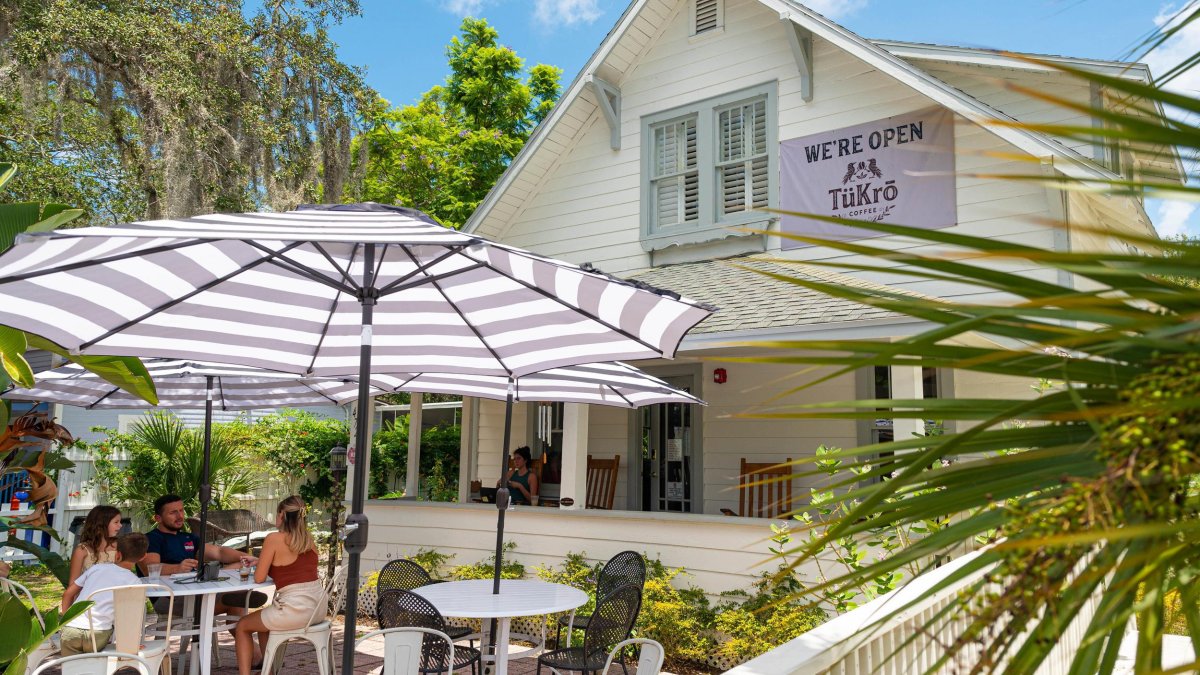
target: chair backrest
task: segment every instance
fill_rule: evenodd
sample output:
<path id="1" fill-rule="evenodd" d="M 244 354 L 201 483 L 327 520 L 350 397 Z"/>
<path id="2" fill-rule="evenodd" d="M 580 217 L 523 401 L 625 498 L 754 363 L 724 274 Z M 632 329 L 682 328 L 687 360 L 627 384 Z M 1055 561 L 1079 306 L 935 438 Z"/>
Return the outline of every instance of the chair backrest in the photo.
<path id="1" fill-rule="evenodd" d="M 776 518 L 791 512 L 793 508 L 792 480 L 793 472 L 790 466 L 791 458 L 787 458 L 783 463 L 751 463 L 742 458 L 739 479 L 739 511 L 742 516 L 755 517 Z"/>
<path id="2" fill-rule="evenodd" d="M 388 562 L 380 571 L 377 581 L 377 593 L 381 593 L 387 590 L 410 590 L 432 583 L 433 579 L 423 567 L 414 561 L 407 559 L 399 559 Z"/>
<path id="3" fill-rule="evenodd" d="M 441 640 L 446 643 L 449 656 L 448 662 L 451 666 L 446 675 L 452 675 L 454 659 L 454 642 L 446 633 L 428 628 L 406 626 L 372 631 L 363 636 L 356 641 L 356 649 L 366 640 L 377 637 L 383 637 L 385 643 L 383 656 L 384 662 L 381 675 L 421 675 L 421 660 L 426 640 Z"/>
<path id="4" fill-rule="evenodd" d="M 606 655 L 611 652 L 615 645 L 628 638 L 639 613 L 642 597 L 642 588 L 632 585 L 625 585 L 598 599 L 595 610 L 591 616 L 583 638 L 583 652 L 589 658 Z"/>
<path id="5" fill-rule="evenodd" d="M 112 643 L 118 652 L 139 653 L 144 636 L 147 593 L 148 589 L 160 589 L 166 591 L 169 600 L 164 635 L 164 639 L 169 642 L 171 622 L 173 614 L 174 594 L 171 588 L 162 584 L 143 583 L 112 587 L 94 591 L 85 599 L 94 602 L 98 596 L 108 593 L 113 595 L 113 624 Z M 92 637 L 93 649 L 97 650 L 105 645 L 95 644 L 95 634 L 93 625 Z M 90 625 L 93 619 L 92 606 L 85 611 Z"/>
<path id="6" fill-rule="evenodd" d="M 597 598 L 605 596 L 624 585 L 632 585 L 640 589 L 644 587 L 646 579 L 646 564 L 642 555 L 634 551 L 622 551 L 609 560 L 600 571 L 597 581 Z"/>
<path id="7" fill-rule="evenodd" d="M 587 458 L 586 487 L 586 497 L 585 506 L 589 509 L 604 509 L 609 510 L 613 509 L 620 459 L 619 454 L 610 459 L 595 459 L 590 454 Z"/>
<path id="8" fill-rule="evenodd" d="M 23 585 L 17 582 L 7 578 L 0 578 L 0 591 L 6 592 L 15 595 L 19 598 L 23 598 L 31 609 L 44 632 L 45 628 L 45 622 L 29 589 Z"/>
<path id="9" fill-rule="evenodd" d="M 324 580 L 323 588 L 325 603 L 317 602 L 310 617 L 308 625 L 313 625 L 329 617 L 336 616 L 341 608 L 342 596 L 345 590 L 348 567 L 347 563 L 343 563 L 335 568 L 333 574 Z M 324 618 L 318 620 L 318 614 L 324 613 Z"/>
<path id="10" fill-rule="evenodd" d="M 43 663 L 33 670 L 32 675 L 41 675 L 51 669 L 61 667 L 62 675 L 88 675 L 100 672 L 108 672 L 108 664 L 113 660 L 125 666 L 137 665 L 139 671 L 144 675 L 151 675 L 151 666 L 144 658 L 134 653 L 115 651 L 105 652 L 78 654 L 48 661 Z"/>
<path id="11" fill-rule="evenodd" d="M 377 620 L 381 629 L 407 627 L 426 628 L 443 634 L 447 632 L 447 624 L 440 612 L 427 600 L 414 592 L 405 590 L 388 590 L 378 596 L 376 611 Z M 444 670 L 453 663 L 449 659 L 451 653 L 434 635 L 426 635 L 424 640 L 422 669 L 426 670 L 435 669 Z"/>
<path id="12" fill-rule="evenodd" d="M 660 675 L 665 656 L 665 650 L 659 642 L 645 638 L 635 638 L 626 640 L 617 644 L 610 652 L 604 669 L 599 675 L 607 675 L 614 661 L 627 646 L 636 645 L 640 646 L 636 669 L 633 675 Z"/>

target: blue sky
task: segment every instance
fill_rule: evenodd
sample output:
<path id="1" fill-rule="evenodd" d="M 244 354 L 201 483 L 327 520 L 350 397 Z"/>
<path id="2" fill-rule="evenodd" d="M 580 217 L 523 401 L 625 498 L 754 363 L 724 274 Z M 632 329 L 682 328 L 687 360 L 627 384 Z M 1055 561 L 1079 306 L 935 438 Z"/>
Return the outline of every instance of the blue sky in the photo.
<path id="1" fill-rule="evenodd" d="M 394 104 L 411 103 L 447 76 L 444 48 L 456 31 L 463 15 L 483 16 L 498 29 L 502 42 L 516 50 L 528 66 L 543 62 L 564 68 L 564 86 L 578 72 L 629 3 L 625 0 L 361 0 L 363 15 L 330 30 L 343 61 L 366 68 L 368 83 Z M 806 4 L 865 37 L 985 47 L 1103 59 L 1123 58 L 1176 7 L 1157 0 L 1007 0 L 1000 2 L 977 0 L 814 0 Z M 1148 203 L 1149 212 L 1163 234 L 1183 232 L 1200 235 L 1200 214 L 1192 203 Z M 1148 58 L 1157 73 L 1183 54 L 1200 51 L 1200 26 Z M 1179 83 L 1179 87 L 1200 91 L 1200 75 Z"/>

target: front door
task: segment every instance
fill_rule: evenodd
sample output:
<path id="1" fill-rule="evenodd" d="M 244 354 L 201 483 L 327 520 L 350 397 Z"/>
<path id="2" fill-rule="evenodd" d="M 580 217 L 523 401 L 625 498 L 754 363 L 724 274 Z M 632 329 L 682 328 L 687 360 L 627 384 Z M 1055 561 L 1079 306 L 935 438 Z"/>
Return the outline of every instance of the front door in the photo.
<path id="1" fill-rule="evenodd" d="M 699 512 L 699 486 L 695 483 L 699 474 L 698 455 L 695 445 L 694 426 L 695 404 L 669 403 L 643 407 L 639 412 L 642 463 L 640 468 L 641 508 L 645 511 Z M 690 376 L 663 378 L 674 387 L 691 392 L 694 379 Z"/>

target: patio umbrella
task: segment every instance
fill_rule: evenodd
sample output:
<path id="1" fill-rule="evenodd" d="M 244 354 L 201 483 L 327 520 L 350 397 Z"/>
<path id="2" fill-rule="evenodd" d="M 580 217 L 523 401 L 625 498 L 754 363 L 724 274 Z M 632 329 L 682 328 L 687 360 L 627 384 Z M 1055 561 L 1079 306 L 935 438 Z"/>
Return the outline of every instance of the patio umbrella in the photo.
<path id="1" fill-rule="evenodd" d="M 560 366 L 608 360 L 672 357 L 685 332 L 712 312 L 711 307 L 444 227 L 419 211 L 368 203 L 303 207 L 287 213 L 225 214 L 28 234 L 0 257 L 0 323 L 41 335 L 76 353 L 180 357 L 240 364 L 317 376 L 358 376 L 360 411 L 366 407 L 371 373 L 440 371 L 512 377 Z M 352 502 L 346 528 L 348 560 L 347 635 L 353 636 L 360 557 L 367 543 L 367 519 L 363 513 L 366 463 L 361 455 L 355 465 Z M 355 445 L 359 453 L 369 453 L 368 424 L 358 424 Z M 343 670 L 351 673 L 353 649 L 346 649 Z"/>
<path id="2" fill-rule="evenodd" d="M 633 408 L 660 403 L 694 403 L 706 405 L 702 400 L 628 364 L 613 362 L 585 364 L 553 368 L 520 377 L 504 377 L 438 373 L 419 373 L 399 377 L 400 381 L 391 391 L 401 391 L 452 394 L 480 397 L 506 401 L 501 476 L 507 471 L 510 448 L 512 409 L 515 401 L 547 401 L 581 403 Z M 501 578 L 506 505 L 498 497 L 497 537 L 494 558 L 493 592 L 498 594 Z"/>
<path id="3" fill-rule="evenodd" d="M 149 359 L 145 363 L 159 396 L 159 409 L 205 409 L 200 495 L 200 539 L 205 542 L 208 511 L 211 500 L 210 469 L 212 417 L 214 406 L 224 410 L 246 410 L 258 408 L 303 407 L 338 405 L 358 390 L 357 382 L 349 379 L 309 378 L 257 368 L 173 359 Z M 5 399 L 56 403 L 90 409 L 145 409 L 150 407 L 145 401 L 115 386 L 75 363 L 36 374 L 37 387 L 31 388 L 12 388 L 2 394 Z M 377 377 L 372 380 L 373 393 L 377 394 L 395 388 L 401 381 L 392 378 Z M 203 563 L 203 546 L 197 552 L 197 560 Z"/>

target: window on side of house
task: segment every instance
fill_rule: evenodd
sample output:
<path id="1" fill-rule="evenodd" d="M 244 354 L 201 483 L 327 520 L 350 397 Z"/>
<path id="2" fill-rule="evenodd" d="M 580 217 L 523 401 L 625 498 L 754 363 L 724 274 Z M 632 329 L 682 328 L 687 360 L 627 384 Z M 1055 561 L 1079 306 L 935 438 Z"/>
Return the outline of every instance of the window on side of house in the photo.
<path id="1" fill-rule="evenodd" d="M 698 35 L 717 30 L 723 26 L 723 0 L 692 0 L 692 35 Z"/>
<path id="2" fill-rule="evenodd" d="M 698 243 L 729 237 L 729 226 L 763 223 L 771 218 L 760 210 L 777 203 L 778 180 L 777 157 L 776 83 L 772 82 L 642 118 L 643 160 L 642 240 L 645 250 L 655 250 L 678 244 Z"/>

